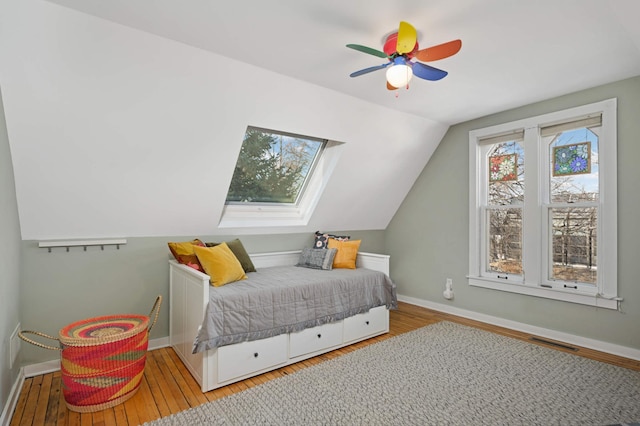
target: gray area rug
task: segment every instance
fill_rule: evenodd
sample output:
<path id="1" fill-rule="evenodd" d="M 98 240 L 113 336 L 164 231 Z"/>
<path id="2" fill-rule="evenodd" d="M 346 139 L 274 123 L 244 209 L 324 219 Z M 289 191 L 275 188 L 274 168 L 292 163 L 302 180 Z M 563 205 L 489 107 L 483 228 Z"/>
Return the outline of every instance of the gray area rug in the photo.
<path id="1" fill-rule="evenodd" d="M 640 421 L 640 373 L 469 327 L 447 322 L 440 322 L 369 346 L 236 394 L 145 424 L 150 426 L 175 425 L 438 425 L 602 425 Z"/>

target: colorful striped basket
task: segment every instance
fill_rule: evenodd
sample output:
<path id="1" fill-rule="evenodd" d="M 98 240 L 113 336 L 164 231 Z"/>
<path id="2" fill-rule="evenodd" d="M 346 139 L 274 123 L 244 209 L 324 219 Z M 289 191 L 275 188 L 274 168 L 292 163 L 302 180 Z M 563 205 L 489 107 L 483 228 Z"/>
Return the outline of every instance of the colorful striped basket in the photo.
<path id="1" fill-rule="evenodd" d="M 68 325 L 59 331 L 59 338 L 55 338 L 42 333 L 27 330 L 20 332 L 20 337 L 27 342 L 43 348 L 61 351 L 62 392 L 67 406 L 70 410 L 83 413 L 99 411 L 120 404 L 133 396 L 139 388 L 145 367 L 149 331 L 156 324 L 163 296 L 158 296 L 149 316 L 137 315 L 117 315 L 97 317 L 83 320 Z M 45 345 L 27 338 L 23 334 L 32 334 L 59 341 L 60 347 Z M 149 325 L 151 315 L 155 316 L 153 322 Z"/>

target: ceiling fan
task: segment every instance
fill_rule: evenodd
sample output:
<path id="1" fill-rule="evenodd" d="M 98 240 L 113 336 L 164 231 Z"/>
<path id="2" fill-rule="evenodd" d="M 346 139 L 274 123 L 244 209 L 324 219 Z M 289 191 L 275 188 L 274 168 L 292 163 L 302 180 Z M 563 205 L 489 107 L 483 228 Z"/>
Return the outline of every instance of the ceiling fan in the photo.
<path id="1" fill-rule="evenodd" d="M 381 65 L 370 67 L 351 73 L 349 77 L 355 77 L 389 67 L 386 74 L 387 80 L 387 89 L 396 90 L 401 87 L 407 87 L 413 75 L 426 80 L 436 81 L 445 77 L 448 73 L 442 70 L 422 63 L 434 61 L 446 58 L 456 54 L 461 48 L 462 42 L 458 39 L 420 50 L 417 39 L 417 31 L 411 24 L 401 21 L 397 32 L 390 34 L 386 39 L 382 51 L 357 44 L 347 44 L 346 47 L 389 60 Z"/>

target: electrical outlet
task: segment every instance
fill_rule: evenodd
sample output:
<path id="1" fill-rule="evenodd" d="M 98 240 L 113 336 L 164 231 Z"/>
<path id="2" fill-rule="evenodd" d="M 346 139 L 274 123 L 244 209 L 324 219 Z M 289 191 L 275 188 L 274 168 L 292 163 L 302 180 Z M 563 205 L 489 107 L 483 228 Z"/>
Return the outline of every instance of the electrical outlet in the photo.
<path id="1" fill-rule="evenodd" d="M 21 340 L 18 334 L 20 330 L 20 323 L 18 323 L 17 327 L 11 335 L 10 340 L 10 352 L 9 356 L 10 364 L 10 369 L 12 369 L 17 359 L 18 354 L 20 350 L 20 342 Z"/>
<path id="2" fill-rule="evenodd" d="M 445 289 L 443 293 L 443 297 L 448 300 L 449 300 L 453 299 L 454 295 L 452 288 L 452 281 L 451 277 L 446 279 Z"/>

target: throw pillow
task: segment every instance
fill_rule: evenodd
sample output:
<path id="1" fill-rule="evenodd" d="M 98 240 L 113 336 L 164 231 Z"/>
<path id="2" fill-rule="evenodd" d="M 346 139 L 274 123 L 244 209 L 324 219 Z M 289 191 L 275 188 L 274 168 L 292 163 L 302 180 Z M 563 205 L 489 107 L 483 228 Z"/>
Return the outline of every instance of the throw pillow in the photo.
<path id="1" fill-rule="evenodd" d="M 335 239 L 339 241 L 346 241 L 350 240 L 350 236 L 339 236 L 327 233 L 321 233 L 320 231 L 316 231 L 314 241 L 314 248 L 319 249 L 324 249 L 328 248 L 327 245 L 328 239 L 331 238 Z"/>
<path id="2" fill-rule="evenodd" d="M 333 262 L 333 268 L 337 268 L 356 269 L 356 260 L 361 240 L 345 241 L 341 241 L 331 238 L 328 241 L 328 248 L 333 248 L 337 249 L 337 252 Z"/>
<path id="3" fill-rule="evenodd" d="M 193 239 L 195 240 L 184 242 L 169 242 L 168 246 L 175 259 L 180 263 L 191 267 L 202 272 L 204 271 L 194 251 L 194 246 L 206 247 L 204 243 L 198 239 Z"/>
<path id="4" fill-rule="evenodd" d="M 256 272 L 256 269 L 248 253 L 239 239 L 233 239 L 235 240 L 225 242 L 236 257 L 242 266 L 245 272 Z M 221 244 L 213 241 L 212 243 L 206 243 L 206 247 L 215 247 Z"/>
<path id="5" fill-rule="evenodd" d="M 222 243 L 214 247 L 194 247 L 195 252 L 206 274 L 209 275 L 211 284 L 217 287 L 247 278 L 241 264 L 226 243 Z"/>
<path id="6" fill-rule="evenodd" d="M 332 270 L 334 258 L 338 250 L 334 249 L 325 249 L 303 248 L 296 266 L 315 269 Z"/>

